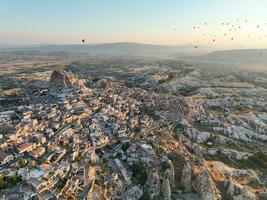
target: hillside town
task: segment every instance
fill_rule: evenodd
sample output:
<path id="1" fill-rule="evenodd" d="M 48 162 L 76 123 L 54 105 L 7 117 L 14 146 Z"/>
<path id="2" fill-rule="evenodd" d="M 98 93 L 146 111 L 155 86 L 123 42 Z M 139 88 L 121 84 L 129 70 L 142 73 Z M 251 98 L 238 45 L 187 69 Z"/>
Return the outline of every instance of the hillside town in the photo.
<path id="1" fill-rule="evenodd" d="M 245 200 L 267 199 L 267 190 L 266 161 L 261 153 L 255 154 L 254 150 L 253 141 L 259 141 L 259 146 L 265 146 L 267 139 L 267 126 L 266 101 L 242 99 L 239 95 L 226 96 L 216 99 L 220 94 L 205 90 L 193 99 L 167 94 L 159 94 L 152 91 L 115 83 L 107 79 L 92 80 L 88 86 L 88 81 L 69 71 L 56 70 L 50 75 L 48 87 L 26 93 L 22 96 L 18 105 L 14 105 L 0 111 L 0 199 L 22 199 L 26 200 L 35 199 L 47 200 L 54 199 L 77 199 L 100 200 L 108 199 L 139 200 L 157 199 L 170 200 L 216 200 L 222 199 Z M 234 106 L 243 109 L 255 109 L 259 111 L 255 114 L 251 111 L 247 116 L 235 115 L 230 111 Z M 251 146 L 252 151 L 245 151 L 241 144 L 233 141 L 240 141 Z M 262 166 L 256 168 L 252 165 L 263 157 Z M 207 93 L 211 97 L 204 100 L 199 97 Z M 216 113 L 216 109 L 223 110 L 224 115 Z M 236 166 L 232 163 L 244 163 Z M 230 145 L 234 148 L 225 148 Z"/>

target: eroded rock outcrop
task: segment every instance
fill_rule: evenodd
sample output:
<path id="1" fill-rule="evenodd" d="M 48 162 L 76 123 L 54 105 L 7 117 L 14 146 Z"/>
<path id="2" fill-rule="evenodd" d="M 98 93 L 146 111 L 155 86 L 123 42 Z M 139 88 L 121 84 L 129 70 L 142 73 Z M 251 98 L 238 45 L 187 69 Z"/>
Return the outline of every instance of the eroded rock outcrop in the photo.
<path id="1" fill-rule="evenodd" d="M 191 188 L 191 167 L 189 163 L 187 162 L 185 162 L 182 172 L 181 177 L 181 185 L 183 189 L 184 192 L 190 192 Z"/>
<path id="2" fill-rule="evenodd" d="M 256 200 L 257 198 L 255 194 L 251 192 L 250 192 L 248 187 L 245 187 L 241 185 L 234 181 L 234 180 L 231 179 L 229 180 L 224 181 L 223 185 L 225 193 L 223 195 L 224 199 L 235 200 Z"/>
<path id="3" fill-rule="evenodd" d="M 180 141 L 188 150 L 193 151 L 196 156 L 197 156 L 197 161 L 198 159 L 199 164 L 204 165 L 205 160 L 203 154 L 204 149 L 198 144 L 196 143 L 192 143 L 191 140 L 188 139 L 184 137 L 180 137 Z"/>
<path id="4" fill-rule="evenodd" d="M 169 180 L 171 188 L 174 189 L 175 187 L 175 179 L 174 181 L 175 177 L 175 173 L 173 164 L 171 160 L 168 160 L 167 162 L 168 168 L 165 173 L 165 174 Z"/>
<path id="5" fill-rule="evenodd" d="M 225 181 L 224 184 L 225 192 L 226 190 L 226 195 L 230 196 L 231 197 L 235 196 L 239 194 L 240 194 L 241 190 L 241 188 L 234 183 L 233 180 L 227 180 L 229 181 Z"/>
<path id="6" fill-rule="evenodd" d="M 259 193 L 259 196 L 261 200 L 267 199 L 267 192 L 263 192 Z"/>
<path id="7" fill-rule="evenodd" d="M 151 172 L 148 177 L 145 185 L 146 189 L 149 194 L 150 198 L 153 199 L 159 196 L 160 194 L 160 179 L 158 174 L 155 170 L 154 172 Z"/>
<path id="8" fill-rule="evenodd" d="M 167 177 L 164 177 L 162 184 L 161 191 L 163 199 L 164 200 L 171 200 L 171 189 L 169 181 Z"/>
<path id="9" fill-rule="evenodd" d="M 185 132 L 188 137 L 192 140 L 194 140 L 198 143 L 203 143 L 207 142 L 207 141 L 211 136 L 212 135 L 208 132 L 201 132 L 194 128 L 187 128 Z"/>
<path id="10" fill-rule="evenodd" d="M 215 185 L 211 179 L 207 170 L 204 170 L 198 174 L 195 181 L 194 182 L 193 187 L 197 192 L 200 198 L 200 200 L 220 200 L 221 198 L 221 197 L 218 193 L 218 191 Z"/>

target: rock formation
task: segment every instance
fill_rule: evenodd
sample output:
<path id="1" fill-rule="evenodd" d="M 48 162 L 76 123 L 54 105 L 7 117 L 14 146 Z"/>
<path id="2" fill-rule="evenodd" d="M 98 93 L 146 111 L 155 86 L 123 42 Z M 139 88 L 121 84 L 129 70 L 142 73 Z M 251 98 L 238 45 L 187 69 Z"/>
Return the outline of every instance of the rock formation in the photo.
<path id="1" fill-rule="evenodd" d="M 191 188 L 191 167 L 189 163 L 187 161 L 184 165 L 182 172 L 181 179 L 181 185 L 183 189 L 184 192 L 190 192 Z"/>
<path id="2" fill-rule="evenodd" d="M 112 87 L 112 85 L 110 81 L 105 79 L 101 79 L 103 80 L 100 80 L 100 87 L 103 88 L 108 88 Z"/>
<path id="3" fill-rule="evenodd" d="M 185 147 L 191 151 L 193 151 L 197 157 L 197 159 L 199 163 L 199 164 L 204 165 L 205 160 L 203 156 L 203 148 L 199 145 L 196 143 L 192 143 L 190 139 L 189 141 L 188 139 L 184 137 L 180 137 L 180 141 L 183 145 L 184 144 Z"/>
<path id="4" fill-rule="evenodd" d="M 159 196 L 160 194 L 160 180 L 159 176 L 157 172 L 151 172 L 148 177 L 145 185 L 146 189 L 147 190 L 149 194 L 151 199 L 153 199 Z"/>
<path id="5" fill-rule="evenodd" d="M 95 150 L 93 150 L 90 155 L 89 158 L 90 156 L 90 160 L 93 164 L 97 164 L 99 161 L 99 157 L 95 152 Z"/>
<path id="6" fill-rule="evenodd" d="M 163 198 L 163 200 L 171 200 L 171 189 L 169 181 L 167 177 L 164 177 L 161 189 L 162 194 Z"/>
<path id="7" fill-rule="evenodd" d="M 267 199 L 267 192 L 263 192 L 259 193 L 259 195 L 262 200 Z"/>
<path id="8" fill-rule="evenodd" d="M 168 160 L 167 162 L 168 168 L 165 173 L 167 174 L 165 174 L 169 180 L 171 188 L 174 189 L 175 187 L 175 182 L 174 178 L 175 180 L 175 175 L 174 168 L 173 164 L 171 160 Z"/>
<path id="9" fill-rule="evenodd" d="M 72 89 L 81 89 L 86 86 L 84 86 L 84 81 L 83 79 L 79 79 L 77 75 L 71 72 L 62 71 L 58 71 L 56 70 L 51 74 L 49 84 L 49 90 L 50 94 L 58 94 L 66 92 Z"/>
<path id="10" fill-rule="evenodd" d="M 241 188 L 236 185 L 233 181 L 234 180 L 229 180 L 224 182 L 224 186 L 226 190 L 226 194 L 232 197 L 236 195 L 240 194 L 241 190 Z"/>
<path id="11" fill-rule="evenodd" d="M 224 195 L 227 199 L 234 200 L 256 200 L 257 198 L 254 193 L 252 193 L 248 190 L 249 189 L 238 184 L 234 181 L 230 179 L 224 182 L 224 185 L 226 192 Z"/>
<path id="12" fill-rule="evenodd" d="M 220 200 L 221 198 L 219 194 L 218 193 L 217 189 L 211 179 L 207 170 L 203 170 L 197 177 L 193 185 L 194 188 L 197 192 L 200 198 L 200 200 Z"/>
<path id="13" fill-rule="evenodd" d="M 210 137 L 211 134 L 208 132 L 203 132 L 196 130 L 198 129 L 192 128 L 187 128 L 185 132 L 188 137 L 192 140 L 194 140 L 198 143 L 203 143 L 207 142 L 207 141 Z"/>

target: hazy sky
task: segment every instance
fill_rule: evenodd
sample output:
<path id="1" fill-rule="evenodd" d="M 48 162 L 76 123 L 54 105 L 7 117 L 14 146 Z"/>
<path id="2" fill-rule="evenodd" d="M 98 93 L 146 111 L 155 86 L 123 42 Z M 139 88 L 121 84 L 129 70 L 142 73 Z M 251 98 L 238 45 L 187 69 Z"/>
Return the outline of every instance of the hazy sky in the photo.
<path id="1" fill-rule="evenodd" d="M 267 0 L 0 0 L 0 43 L 5 44 L 15 43 L 24 44 L 56 43 L 60 44 L 65 43 L 80 43 L 82 38 L 85 38 L 87 43 L 122 42 L 135 42 L 178 45 L 183 44 L 191 44 L 208 45 L 210 42 L 212 45 L 259 46 L 263 46 L 267 47 Z M 228 26 L 220 24 L 224 22 L 229 24 Z M 236 26 L 229 31 L 232 25 Z M 196 29 L 192 28 L 196 25 Z M 223 35 L 227 32 L 227 36 Z"/>

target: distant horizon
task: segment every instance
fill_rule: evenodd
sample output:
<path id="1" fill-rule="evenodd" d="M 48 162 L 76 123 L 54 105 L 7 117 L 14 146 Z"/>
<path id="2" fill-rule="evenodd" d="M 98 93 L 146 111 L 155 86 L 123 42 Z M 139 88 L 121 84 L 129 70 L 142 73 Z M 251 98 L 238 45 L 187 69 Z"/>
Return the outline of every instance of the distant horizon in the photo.
<path id="1" fill-rule="evenodd" d="M 114 42 L 94 43 L 39 43 L 41 44 L 35 43 L 24 43 L 10 44 L 12 43 L 6 44 L 0 43 L 0 49 L 18 48 L 31 47 L 54 46 L 82 46 L 89 46 L 108 45 L 125 44 L 146 45 L 157 46 L 176 47 L 190 47 L 193 45 L 187 44 L 175 45 L 168 44 L 150 43 L 130 42 L 122 42 L 118 41 L 120 42 Z M 250 50 L 248 49 L 255 50 L 261 50 L 267 49 L 267 47 L 263 46 L 256 46 L 250 45 L 252 46 L 241 47 L 243 48 L 232 46 L 233 47 L 227 46 L 222 46 L 216 45 L 218 46 L 199 45 L 198 48 L 204 48 L 212 50 L 210 51 L 223 50 Z"/>

